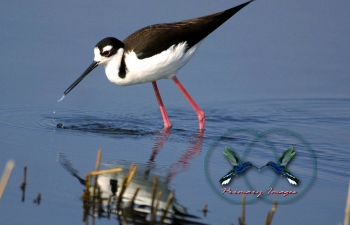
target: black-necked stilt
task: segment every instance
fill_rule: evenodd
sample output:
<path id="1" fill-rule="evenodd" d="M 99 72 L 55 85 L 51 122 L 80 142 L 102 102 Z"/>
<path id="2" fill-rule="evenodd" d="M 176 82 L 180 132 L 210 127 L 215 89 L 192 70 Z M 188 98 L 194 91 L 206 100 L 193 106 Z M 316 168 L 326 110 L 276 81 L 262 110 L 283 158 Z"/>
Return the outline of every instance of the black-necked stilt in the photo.
<path id="1" fill-rule="evenodd" d="M 261 169 L 266 166 L 271 167 L 276 173 L 282 175 L 280 176 L 285 176 L 288 180 L 290 184 L 294 185 L 298 185 L 299 181 L 291 172 L 286 169 L 286 167 L 289 161 L 293 158 L 296 153 L 293 148 L 294 147 L 290 147 L 282 155 L 277 163 L 270 161 L 264 166 L 259 169 Z"/>
<path id="2" fill-rule="evenodd" d="M 234 175 L 242 174 L 245 170 L 251 167 L 256 167 L 254 168 L 259 169 L 251 163 L 252 162 L 247 161 L 243 163 L 242 162 L 239 158 L 234 151 L 232 151 L 229 147 L 225 147 L 225 151 L 223 153 L 224 155 L 231 164 L 233 167 L 226 175 L 222 177 L 219 181 L 222 184 L 220 185 L 225 185 L 229 183 L 231 179 Z"/>
<path id="3" fill-rule="evenodd" d="M 162 101 L 156 82 L 157 80 L 165 78 L 171 78 L 190 103 L 196 112 L 198 117 L 200 130 L 204 130 L 205 120 L 205 114 L 199 107 L 182 85 L 176 76 L 177 71 L 187 63 L 196 51 L 203 39 L 245 6 L 252 2 L 253 0 L 227 10 L 221 12 L 206 16 L 174 23 L 159 24 L 148 26 L 137 31 L 125 39 L 123 42 L 115 38 L 111 37 L 106 38 L 97 43 L 94 49 L 94 61 L 84 72 L 64 93 L 62 99 L 66 95 L 95 68 L 100 65 L 105 65 L 105 72 L 109 80 L 116 85 L 124 86 L 148 82 L 152 83 L 164 122 L 164 128 L 170 128 L 171 124 Z"/>

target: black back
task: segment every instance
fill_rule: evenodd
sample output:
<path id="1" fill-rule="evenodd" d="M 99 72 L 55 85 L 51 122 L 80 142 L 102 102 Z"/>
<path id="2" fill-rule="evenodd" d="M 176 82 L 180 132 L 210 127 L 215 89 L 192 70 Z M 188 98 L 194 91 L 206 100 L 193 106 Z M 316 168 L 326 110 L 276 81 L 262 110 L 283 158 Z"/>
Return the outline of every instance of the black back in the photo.
<path id="1" fill-rule="evenodd" d="M 171 46 L 183 42 L 187 41 L 187 50 L 203 39 L 216 29 L 241 9 L 253 1 L 253 0 L 227 10 L 221 12 L 206 16 L 174 23 L 158 24 L 149 26 L 141 29 L 132 34 L 124 40 L 125 48 L 126 51 L 134 51 L 139 59 L 147 58 L 159 53 L 167 49 Z"/>

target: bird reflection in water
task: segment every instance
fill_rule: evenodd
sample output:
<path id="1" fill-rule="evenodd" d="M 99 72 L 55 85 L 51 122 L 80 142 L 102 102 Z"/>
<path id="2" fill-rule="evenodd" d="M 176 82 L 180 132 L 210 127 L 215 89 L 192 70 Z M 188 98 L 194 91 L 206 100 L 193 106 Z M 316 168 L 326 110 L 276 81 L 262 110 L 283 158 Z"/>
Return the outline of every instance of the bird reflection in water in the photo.
<path id="1" fill-rule="evenodd" d="M 115 215 L 117 220 L 122 224 L 202 224 L 199 217 L 189 214 L 186 208 L 177 202 L 172 190 L 170 190 L 168 186 L 171 179 L 181 172 L 185 171 L 191 159 L 201 151 L 202 139 L 202 135 L 196 135 L 194 140 L 183 154 L 171 166 L 166 176 L 158 176 L 152 173 L 151 171 L 155 164 L 157 155 L 161 150 L 170 133 L 166 132 L 157 138 L 150 157 L 147 164 L 137 164 L 137 170 L 123 194 L 123 184 L 132 170 L 129 162 L 124 161 L 106 164 L 105 167 L 109 169 L 114 168 L 122 168 L 122 172 L 99 175 L 97 181 L 98 184 L 95 192 L 91 187 L 83 196 L 84 222 L 88 224 L 88 219 L 90 215 L 93 224 L 96 217 L 101 218 L 110 218 Z M 86 185 L 88 181 L 82 178 L 78 175 L 78 171 L 74 169 L 69 159 L 64 154 L 59 154 L 59 163 L 76 178 L 81 184 Z M 198 208 L 204 203 L 199 202 Z M 118 203 L 119 196 L 122 202 Z"/>

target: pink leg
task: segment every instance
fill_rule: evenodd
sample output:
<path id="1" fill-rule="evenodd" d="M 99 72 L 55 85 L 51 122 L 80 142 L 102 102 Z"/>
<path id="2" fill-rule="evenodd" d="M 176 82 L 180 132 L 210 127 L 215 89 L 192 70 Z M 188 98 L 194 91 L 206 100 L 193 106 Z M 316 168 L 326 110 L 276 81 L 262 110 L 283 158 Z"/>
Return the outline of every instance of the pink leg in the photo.
<path id="1" fill-rule="evenodd" d="M 157 85 L 156 81 L 152 82 L 152 83 L 155 93 L 160 109 L 163 119 L 164 123 L 164 129 L 169 129 L 171 128 L 171 124 L 168 118 L 168 116 L 165 108 L 162 101 Z"/>
<path id="2" fill-rule="evenodd" d="M 189 102 L 197 114 L 199 123 L 199 128 L 200 130 L 204 130 L 205 122 L 205 116 L 204 112 L 203 112 L 192 98 L 185 89 L 180 82 L 176 76 L 175 76 L 172 78 L 175 83 L 180 90 Z"/>

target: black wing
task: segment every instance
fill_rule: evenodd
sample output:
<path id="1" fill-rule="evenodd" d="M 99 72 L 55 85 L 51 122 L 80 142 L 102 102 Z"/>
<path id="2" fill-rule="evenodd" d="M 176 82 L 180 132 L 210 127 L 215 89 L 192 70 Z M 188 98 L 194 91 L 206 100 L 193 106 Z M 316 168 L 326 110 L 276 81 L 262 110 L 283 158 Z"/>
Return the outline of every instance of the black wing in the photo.
<path id="1" fill-rule="evenodd" d="M 124 42 L 126 51 L 134 51 L 139 59 L 147 58 L 166 50 L 173 45 L 186 42 L 188 49 L 198 43 L 221 25 L 236 13 L 247 5 L 253 1 L 250 1 L 224 11 L 210 15 L 197 18 L 174 23 L 158 24 L 149 26 L 141 29 L 132 34 L 123 41 Z"/>

